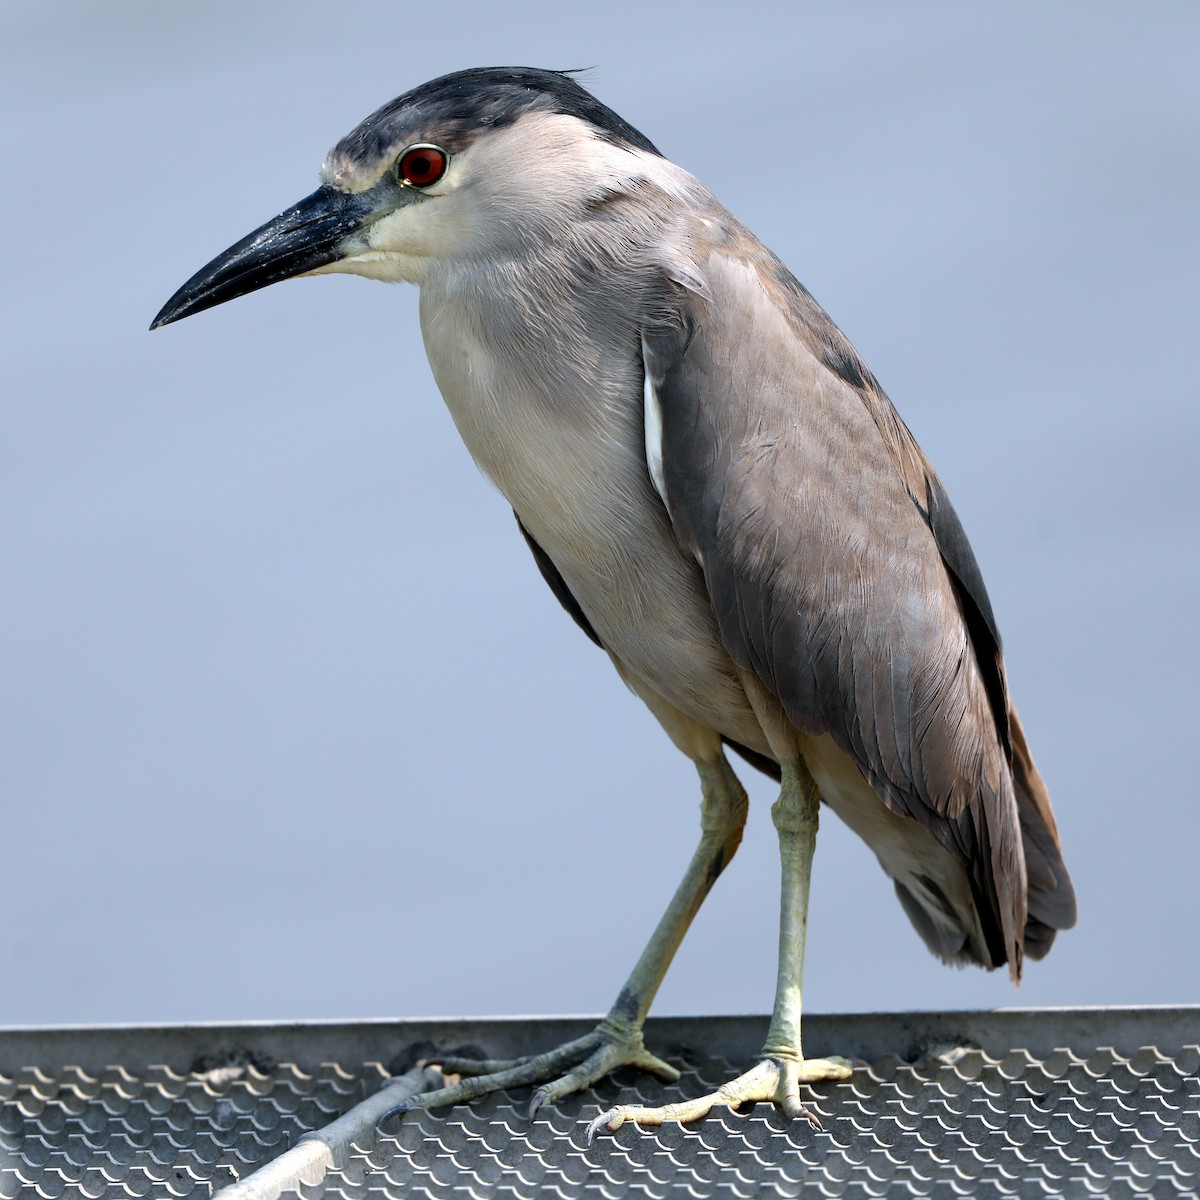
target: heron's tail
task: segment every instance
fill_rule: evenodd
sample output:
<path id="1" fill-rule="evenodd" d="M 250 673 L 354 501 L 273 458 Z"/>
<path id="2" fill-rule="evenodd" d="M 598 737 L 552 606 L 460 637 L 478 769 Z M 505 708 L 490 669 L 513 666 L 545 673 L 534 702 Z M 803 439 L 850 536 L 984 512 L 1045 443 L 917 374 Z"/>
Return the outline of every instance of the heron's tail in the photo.
<path id="1" fill-rule="evenodd" d="M 1028 905 L 1024 936 L 1024 950 L 1032 959 L 1041 959 L 1048 953 L 1059 930 L 1071 928 L 1076 922 L 1076 903 L 1074 889 L 1062 857 L 1058 831 L 1046 787 L 1034 763 L 1015 709 L 1010 708 L 1010 724 L 1013 753 L 1013 774 L 1028 882 Z"/>

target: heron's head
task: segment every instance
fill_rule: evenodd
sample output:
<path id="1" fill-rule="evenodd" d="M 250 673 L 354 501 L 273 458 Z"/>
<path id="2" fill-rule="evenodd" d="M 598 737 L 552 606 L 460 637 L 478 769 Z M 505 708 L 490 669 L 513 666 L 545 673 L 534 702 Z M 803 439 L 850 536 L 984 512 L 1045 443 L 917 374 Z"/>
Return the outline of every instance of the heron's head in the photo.
<path id="1" fill-rule="evenodd" d="M 153 329 L 282 280 L 303 274 L 347 272 L 388 281 L 421 282 L 439 267 L 540 237 L 552 238 L 586 204 L 620 189 L 649 161 L 661 161 L 649 140 L 592 96 L 568 74 L 529 68 L 479 68 L 450 74 L 412 90 L 373 113 L 333 148 L 321 169 L 322 186 L 214 259 L 179 289 L 153 321 Z"/>

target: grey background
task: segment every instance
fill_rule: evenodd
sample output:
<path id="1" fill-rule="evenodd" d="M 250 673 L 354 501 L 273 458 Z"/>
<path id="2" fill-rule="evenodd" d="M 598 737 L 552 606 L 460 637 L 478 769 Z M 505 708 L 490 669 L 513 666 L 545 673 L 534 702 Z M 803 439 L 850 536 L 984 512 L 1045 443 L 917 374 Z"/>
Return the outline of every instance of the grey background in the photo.
<path id="1" fill-rule="evenodd" d="M 385 99 L 437 73 L 475 64 L 591 65 L 590 87 L 712 188 L 793 267 L 862 351 L 944 477 L 979 555 L 1006 640 L 1013 689 L 1056 804 L 1082 917 L 1016 993 L 1001 974 L 947 970 L 925 953 L 868 851 L 828 816 L 818 847 L 805 1000 L 816 1011 L 1200 1000 L 1196 923 L 1197 413 L 1195 381 L 1200 12 L 1195 4 L 524 4 L 276 3 L 7 0 L 0 9 L 4 262 L 0 299 L 0 771 L 4 899 L 1 1023 L 602 1011 L 608 1005 L 692 851 L 698 796 L 691 769 L 546 591 L 503 503 L 468 461 L 429 377 L 416 325 L 416 292 L 343 277 L 287 283 L 150 336 L 145 326 L 171 292 L 214 254 L 311 189 L 329 144 Z M 754 803 L 746 845 L 697 921 L 659 998 L 660 1013 L 766 1011 L 773 989 L 777 874 L 767 786 L 746 772 Z"/>

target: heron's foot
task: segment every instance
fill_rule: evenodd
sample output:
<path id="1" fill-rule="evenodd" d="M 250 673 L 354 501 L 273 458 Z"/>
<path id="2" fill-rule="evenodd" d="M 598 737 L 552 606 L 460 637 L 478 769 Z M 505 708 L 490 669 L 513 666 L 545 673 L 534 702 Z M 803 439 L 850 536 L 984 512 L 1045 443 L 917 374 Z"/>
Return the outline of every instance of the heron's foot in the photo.
<path id="1" fill-rule="evenodd" d="M 427 1060 L 441 1067 L 444 1073 L 464 1077 L 449 1086 L 413 1097 L 392 1113 L 418 1108 L 438 1108 L 462 1103 L 493 1092 L 539 1084 L 530 1102 L 529 1113 L 531 1119 L 542 1106 L 569 1094 L 586 1089 L 619 1067 L 633 1066 L 671 1082 L 679 1078 L 679 1071 L 645 1049 L 640 1028 L 605 1020 L 591 1033 L 543 1054 L 512 1060 L 480 1060 L 449 1057 Z"/>
<path id="2" fill-rule="evenodd" d="M 790 1118 L 803 1118 L 820 1130 L 821 1126 L 817 1115 L 800 1103 L 799 1084 L 849 1078 L 852 1068 L 849 1060 L 839 1057 L 816 1059 L 764 1056 L 754 1067 L 712 1093 L 694 1100 L 654 1107 L 620 1105 L 603 1112 L 589 1124 L 587 1132 L 588 1143 L 599 1131 L 614 1132 L 628 1121 L 645 1126 L 657 1126 L 667 1122 L 689 1122 L 706 1117 L 715 1106 L 735 1108 L 748 1103 L 765 1102 L 776 1103 Z"/>

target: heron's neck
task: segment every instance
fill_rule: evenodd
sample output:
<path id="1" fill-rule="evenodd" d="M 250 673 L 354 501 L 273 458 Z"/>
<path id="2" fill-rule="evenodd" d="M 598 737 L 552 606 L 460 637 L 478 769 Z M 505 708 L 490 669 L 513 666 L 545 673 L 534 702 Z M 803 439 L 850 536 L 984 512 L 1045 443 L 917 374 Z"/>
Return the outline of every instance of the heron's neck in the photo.
<path id="1" fill-rule="evenodd" d="M 421 288 L 421 321 L 428 357 L 447 406 L 472 456 L 531 527 L 567 508 L 570 497 L 585 506 L 601 503 L 609 489 L 628 485 L 645 474 L 644 459 L 635 461 L 642 445 L 642 375 L 636 313 L 621 309 L 598 279 L 586 295 L 568 292 L 563 278 L 532 277 L 527 260 L 516 270 L 497 263 L 490 270 L 443 274 Z"/>

